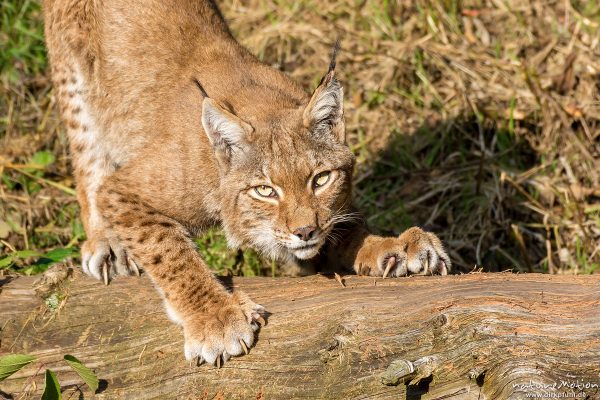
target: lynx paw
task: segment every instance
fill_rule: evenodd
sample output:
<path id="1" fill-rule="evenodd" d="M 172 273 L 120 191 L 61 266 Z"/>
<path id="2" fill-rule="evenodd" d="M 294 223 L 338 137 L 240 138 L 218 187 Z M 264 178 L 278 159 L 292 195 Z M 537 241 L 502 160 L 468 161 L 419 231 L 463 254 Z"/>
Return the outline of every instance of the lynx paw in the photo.
<path id="1" fill-rule="evenodd" d="M 228 304 L 220 306 L 213 314 L 199 317 L 193 317 L 184 322 L 184 333 L 185 339 L 184 352 L 187 360 L 198 359 L 198 365 L 204 362 L 215 364 L 218 368 L 232 356 L 248 354 L 248 349 L 254 344 L 254 332 L 260 328 L 259 323 L 264 324 L 264 320 L 261 314 L 265 311 L 263 307 L 251 301 L 248 296 L 241 292 L 236 292 L 229 300 Z"/>
<path id="2" fill-rule="evenodd" d="M 137 265 L 127 254 L 124 248 L 116 240 L 98 239 L 91 238 L 86 241 L 82 247 L 82 268 L 85 273 L 99 280 L 102 280 L 106 285 L 115 275 L 140 275 L 140 269 Z"/>
<path id="3" fill-rule="evenodd" d="M 432 233 L 426 232 L 416 226 L 405 231 L 397 238 L 374 238 L 366 243 L 358 252 L 354 267 L 356 272 L 360 275 L 400 277 L 412 274 L 427 275 L 446 275 L 451 265 L 449 257 L 444 250 L 441 242 L 437 236 Z"/>

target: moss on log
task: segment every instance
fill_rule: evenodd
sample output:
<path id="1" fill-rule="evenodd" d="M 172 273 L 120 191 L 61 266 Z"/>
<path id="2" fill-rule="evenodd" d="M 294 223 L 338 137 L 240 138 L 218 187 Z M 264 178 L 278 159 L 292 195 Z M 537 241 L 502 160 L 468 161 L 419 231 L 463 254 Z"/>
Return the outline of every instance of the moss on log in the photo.
<path id="1" fill-rule="evenodd" d="M 235 278 L 231 284 L 234 290 L 242 289 L 271 313 L 250 355 L 230 360 L 221 368 L 190 365 L 183 358 L 181 329 L 168 321 L 159 297 L 147 277 L 117 279 L 107 287 L 76 272 L 56 285 L 43 284 L 34 290 L 33 278 L 20 277 L 1 286 L 0 301 L 1 353 L 29 353 L 38 357 L 38 363 L 27 367 L 0 384 L 4 397 L 38 398 L 43 386 L 43 368 L 53 368 L 66 392 L 82 392 L 85 398 L 92 397 L 80 380 L 61 360 L 64 354 L 73 354 L 96 372 L 102 383 L 96 399 L 310 398 L 333 399 L 368 398 L 389 399 L 523 399 L 530 393 L 584 393 L 590 399 L 600 399 L 600 276 L 555 276 L 535 274 L 474 274 L 454 276 L 383 279 L 345 276 L 343 286 L 337 279 L 321 276 L 301 278 Z M 49 296 L 59 303 L 42 299 Z"/>

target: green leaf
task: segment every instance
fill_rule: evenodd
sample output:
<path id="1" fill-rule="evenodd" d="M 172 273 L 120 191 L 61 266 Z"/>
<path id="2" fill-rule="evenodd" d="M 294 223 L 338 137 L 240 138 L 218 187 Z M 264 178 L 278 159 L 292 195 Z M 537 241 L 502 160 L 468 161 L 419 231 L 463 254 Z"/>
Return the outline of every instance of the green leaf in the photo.
<path id="1" fill-rule="evenodd" d="M 58 248 L 50 251 L 43 256 L 45 258 L 51 260 L 55 262 L 59 262 L 75 254 L 77 254 L 77 249 L 70 247 L 72 248 Z"/>
<path id="2" fill-rule="evenodd" d="M 4 380 L 9 376 L 18 371 L 22 368 L 30 363 L 35 360 L 35 357 L 29 355 L 17 354 L 12 354 L 0 357 L 0 381 Z"/>
<path id="3" fill-rule="evenodd" d="M 15 258 L 20 258 L 22 259 L 30 257 L 38 257 L 42 255 L 42 254 L 36 251 L 30 250 L 21 250 L 13 253 L 12 252 L 12 256 Z"/>
<path id="4" fill-rule="evenodd" d="M 70 366 L 78 374 L 91 390 L 93 393 L 98 389 L 99 381 L 94 372 L 81 363 L 78 359 L 71 355 L 65 355 L 64 359 Z"/>
<path id="5" fill-rule="evenodd" d="M 42 273 L 46 271 L 50 268 L 51 264 L 52 263 L 37 263 L 28 267 L 22 268 L 21 267 L 18 271 L 23 274 L 27 276 L 30 276 Z"/>
<path id="6" fill-rule="evenodd" d="M 48 268 L 57 263 L 60 262 L 69 257 L 75 256 L 79 254 L 78 248 L 74 247 L 70 247 L 66 248 L 59 248 L 52 250 L 45 254 L 38 254 L 40 257 L 33 263 L 29 267 L 21 269 L 20 272 L 26 275 L 32 275 L 40 273 L 46 271 Z M 2 260 L 0 260 L 0 269 L 1 267 Z"/>
<path id="7" fill-rule="evenodd" d="M 13 258 L 11 254 L 10 254 L 5 257 L 0 259 L 0 268 L 5 268 L 3 267 L 11 266 L 13 263 Z"/>
<path id="8" fill-rule="evenodd" d="M 62 399 L 61 395 L 60 386 L 55 374 L 51 370 L 47 369 L 45 373 L 45 388 L 41 398 L 41 400 L 60 400 Z"/>
<path id="9" fill-rule="evenodd" d="M 34 154 L 30 160 L 30 163 L 41 167 L 45 167 L 55 162 L 55 156 L 51 152 L 45 151 L 39 151 Z"/>

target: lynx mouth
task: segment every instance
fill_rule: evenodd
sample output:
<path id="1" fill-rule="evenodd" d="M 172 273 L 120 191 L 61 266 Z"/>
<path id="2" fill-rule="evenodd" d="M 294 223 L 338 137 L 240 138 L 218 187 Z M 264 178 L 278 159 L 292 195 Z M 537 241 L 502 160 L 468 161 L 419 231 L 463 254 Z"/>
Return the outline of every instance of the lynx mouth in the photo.
<path id="1" fill-rule="evenodd" d="M 307 242 L 299 243 L 287 244 L 286 246 L 290 251 L 303 250 L 308 249 L 316 247 L 320 247 L 321 243 L 321 240 L 317 239 L 313 239 L 313 240 Z"/>
<path id="2" fill-rule="evenodd" d="M 296 257 L 304 260 L 312 258 L 317 255 L 321 246 L 321 241 L 314 241 L 316 242 L 303 244 L 299 246 L 293 246 L 295 247 L 288 246 L 289 251 Z"/>
<path id="3" fill-rule="evenodd" d="M 292 247 L 288 247 L 293 251 L 302 250 L 313 248 L 318 246 L 318 243 L 313 243 L 315 244 L 307 244 L 299 246 Z"/>

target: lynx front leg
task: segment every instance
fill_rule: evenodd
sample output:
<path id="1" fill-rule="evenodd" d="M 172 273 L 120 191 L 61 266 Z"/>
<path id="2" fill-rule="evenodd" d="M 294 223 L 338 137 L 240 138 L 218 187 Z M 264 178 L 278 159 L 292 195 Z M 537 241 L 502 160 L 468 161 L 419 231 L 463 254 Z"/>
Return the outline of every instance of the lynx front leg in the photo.
<path id="1" fill-rule="evenodd" d="M 119 239 L 133 256 L 142 263 L 163 296 L 168 315 L 175 322 L 183 326 L 185 341 L 184 353 L 188 360 L 196 358 L 201 362 L 215 363 L 219 366 L 230 357 L 246 353 L 254 342 L 254 332 L 259 328 L 258 321 L 262 321 L 261 314 L 263 307 L 253 302 L 242 292 L 231 294 L 217 281 L 197 252 L 195 246 L 188 233 L 182 225 L 147 206 L 137 195 L 129 193 L 123 187 L 119 188 L 109 179 L 99 198 L 99 206 Z"/>
<path id="2" fill-rule="evenodd" d="M 446 275 L 451 265 L 450 259 L 446 253 L 441 242 L 437 236 L 432 233 L 426 232 L 416 226 L 402 233 L 398 238 L 370 235 L 366 237 L 358 250 L 354 264 L 354 270 L 360 275 L 383 276 L 404 276 L 413 274 L 422 275 Z"/>
<path id="3" fill-rule="evenodd" d="M 357 224 L 338 227 L 338 236 L 343 235 L 344 239 L 341 243 L 328 249 L 326 265 L 337 266 L 337 269 L 352 267 L 357 274 L 375 276 L 404 276 L 412 274 L 431 275 L 435 274 L 446 275 L 451 267 L 451 262 L 438 237 L 417 227 L 410 228 L 397 237 L 384 237 L 373 235 L 369 232 L 365 224 Z"/>
<path id="4" fill-rule="evenodd" d="M 139 274 L 139 268 L 127 255 L 124 248 L 115 238 L 111 237 L 110 232 L 98 209 L 97 200 L 97 193 L 104 180 L 114 172 L 114 162 L 103 140 L 101 131 L 88 100 L 87 86 L 83 76 L 77 65 L 58 64 L 53 67 L 53 79 L 63 119 L 67 128 L 77 185 L 77 195 L 81 210 L 81 218 L 88 238 L 82 247 L 82 267 L 85 273 L 108 283 L 109 278 L 116 274 L 126 275 Z"/>
<path id="5" fill-rule="evenodd" d="M 94 154 L 76 153 L 75 158 L 78 200 L 81 206 L 81 216 L 87 236 L 86 240 L 82 247 L 82 268 L 85 273 L 103 281 L 106 285 L 114 275 L 140 275 L 140 268 L 129 256 L 124 248 L 107 226 L 106 222 L 100 213 L 97 202 L 97 193 L 100 186 L 112 171 L 104 162 L 95 158 Z M 82 157 L 87 162 L 82 162 Z"/>

